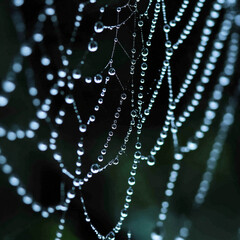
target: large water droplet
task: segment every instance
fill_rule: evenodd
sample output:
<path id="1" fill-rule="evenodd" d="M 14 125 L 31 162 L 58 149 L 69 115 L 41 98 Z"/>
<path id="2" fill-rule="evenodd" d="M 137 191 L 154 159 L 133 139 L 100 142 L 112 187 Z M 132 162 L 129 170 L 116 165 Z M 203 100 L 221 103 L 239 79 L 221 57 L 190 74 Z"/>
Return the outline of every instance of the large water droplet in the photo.
<path id="1" fill-rule="evenodd" d="M 80 132 L 84 133 L 85 131 L 86 133 L 87 128 L 88 127 L 84 124 L 81 124 L 79 128 Z"/>
<path id="2" fill-rule="evenodd" d="M 81 77 L 81 71 L 78 69 L 74 69 L 72 73 L 72 77 L 75 79 L 80 79 Z"/>
<path id="3" fill-rule="evenodd" d="M 74 101 L 73 95 L 70 94 L 65 97 L 65 102 L 68 104 L 72 104 Z"/>
<path id="4" fill-rule="evenodd" d="M 38 149 L 41 151 L 46 151 L 48 147 L 46 143 L 42 142 L 38 143 Z"/>
<path id="5" fill-rule="evenodd" d="M 75 196 L 75 191 L 74 190 L 70 190 L 67 194 L 67 196 L 69 199 L 73 199 Z"/>
<path id="6" fill-rule="evenodd" d="M 3 107 L 7 105 L 8 103 L 8 98 L 4 97 L 6 96 L 0 95 L 0 107 Z"/>
<path id="7" fill-rule="evenodd" d="M 95 174 L 99 172 L 100 169 L 100 165 L 98 164 L 93 164 L 91 167 L 91 172 Z"/>
<path id="8" fill-rule="evenodd" d="M 102 79 L 102 75 L 100 74 L 98 74 L 94 76 L 94 79 L 95 83 L 101 83 L 103 78 Z"/>
<path id="9" fill-rule="evenodd" d="M 24 0 L 13 0 L 13 4 L 17 7 L 19 7 L 23 5 L 24 4 Z"/>
<path id="10" fill-rule="evenodd" d="M 20 182 L 18 178 L 12 175 L 12 176 L 9 177 L 9 183 L 13 186 L 18 186 Z"/>
<path id="11" fill-rule="evenodd" d="M 104 26 L 102 22 L 101 21 L 97 21 L 99 22 L 96 22 L 94 26 L 94 30 L 96 33 L 100 33 L 104 30 Z"/>
<path id="12" fill-rule="evenodd" d="M 141 64 L 141 69 L 145 71 L 145 69 L 146 71 L 148 67 L 147 62 L 146 64 L 145 62 Z"/>
<path id="13" fill-rule="evenodd" d="M 96 41 L 92 40 L 91 40 L 88 45 L 88 49 L 90 52 L 94 52 L 97 51 L 98 47 L 98 43 Z"/>
<path id="14" fill-rule="evenodd" d="M 123 210 L 122 208 L 121 215 L 123 218 L 124 218 L 128 216 L 128 212 L 126 208 L 124 208 Z"/>
<path id="15" fill-rule="evenodd" d="M 133 193 L 133 188 L 131 187 L 130 186 L 127 190 L 127 194 L 130 195 L 134 194 Z"/>
<path id="16" fill-rule="evenodd" d="M 14 82 L 7 80 L 3 82 L 2 85 L 4 91 L 6 92 L 10 92 L 14 91 L 16 86 Z"/>
<path id="17" fill-rule="evenodd" d="M 156 160 L 154 156 L 150 155 L 148 157 L 147 163 L 150 167 L 151 166 L 155 165 Z"/>
<path id="18" fill-rule="evenodd" d="M 51 62 L 49 57 L 45 56 L 44 55 L 41 59 L 41 64 L 44 66 L 48 66 Z"/>
<path id="19" fill-rule="evenodd" d="M 135 177 L 129 177 L 128 182 L 128 184 L 132 186 L 133 185 L 135 184 Z"/>
<path id="20" fill-rule="evenodd" d="M 28 56 L 30 56 L 32 53 L 32 48 L 28 45 L 25 44 L 21 46 L 20 51 L 21 55 L 25 57 Z"/>
<path id="21" fill-rule="evenodd" d="M 111 67 L 108 71 L 108 74 L 112 76 L 115 75 L 116 71 L 115 69 Z"/>
<path id="22" fill-rule="evenodd" d="M 115 238 L 115 233 L 112 231 L 108 233 L 106 237 L 107 240 L 114 240 Z"/>

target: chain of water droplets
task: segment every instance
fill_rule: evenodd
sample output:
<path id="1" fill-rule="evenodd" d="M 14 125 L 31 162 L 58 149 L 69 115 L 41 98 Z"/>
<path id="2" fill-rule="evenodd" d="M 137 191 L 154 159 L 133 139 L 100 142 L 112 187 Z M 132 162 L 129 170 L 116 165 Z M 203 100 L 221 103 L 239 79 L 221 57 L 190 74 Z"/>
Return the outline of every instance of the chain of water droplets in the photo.
<path id="1" fill-rule="evenodd" d="M 236 62 L 238 58 L 239 48 L 239 36 L 236 32 L 231 35 L 231 39 L 228 45 L 227 58 L 225 63 L 224 70 L 219 76 L 217 83 L 214 88 L 212 95 L 208 103 L 209 108 L 205 109 L 205 116 L 202 122 L 207 125 L 206 131 L 202 131 L 204 135 L 209 130 L 211 125 L 213 121 L 216 116 L 216 110 L 218 109 L 220 101 L 222 97 L 222 93 L 225 87 L 229 84 L 232 77 L 233 77 L 234 71 L 228 72 L 226 67 L 230 65 L 236 67 Z M 158 240 L 163 239 L 163 235 L 164 223 L 167 218 L 167 214 L 170 204 L 171 197 L 173 196 L 173 192 L 181 166 L 181 162 L 184 156 L 187 152 L 192 151 L 197 149 L 199 144 L 198 140 L 202 139 L 200 138 L 190 141 L 186 147 L 177 147 L 178 152 L 175 153 L 174 157 L 176 161 L 172 164 L 172 168 L 169 175 L 169 179 L 166 185 L 165 196 L 159 216 L 159 221 L 155 224 L 159 228 L 157 232 L 152 232 L 151 236 L 153 240 Z M 227 134 L 228 127 L 224 130 Z M 172 134 L 176 134 L 175 130 Z M 230 102 L 232 105 L 232 98 Z M 234 100 L 237 102 L 237 99 Z M 201 129 L 203 130 L 203 126 Z"/>

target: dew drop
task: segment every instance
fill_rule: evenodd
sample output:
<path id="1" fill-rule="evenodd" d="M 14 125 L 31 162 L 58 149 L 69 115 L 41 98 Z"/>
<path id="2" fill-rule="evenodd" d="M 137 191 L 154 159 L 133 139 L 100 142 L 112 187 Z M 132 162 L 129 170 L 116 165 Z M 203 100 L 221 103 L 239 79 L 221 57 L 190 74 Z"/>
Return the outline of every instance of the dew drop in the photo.
<path id="1" fill-rule="evenodd" d="M 98 43 L 96 41 L 92 40 L 91 40 L 88 45 L 88 50 L 91 52 L 96 52 L 98 48 Z"/>
<path id="2" fill-rule="evenodd" d="M 96 22 L 94 26 L 94 30 L 96 33 L 100 33 L 104 30 L 104 26 L 102 22 L 101 21 L 97 21 L 99 22 Z"/>
<path id="3" fill-rule="evenodd" d="M 94 76 L 94 82 L 98 84 L 102 82 L 102 78 L 103 79 L 101 74 L 98 74 Z"/>
<path id="4" fill-rule="evenodd" d="M 18 178 L 14 176 L 10 176 L 9 178 L 9 182 L 12 186 L 16 186 L 15 187 L 19 185 L 20 182 Z"/>
<path id="5" fill-rule="evenodd" d="M 46 151 L 48 147 L 46 143 L 42 142 L 38 143 L 38 149 L 41 151 Z"/>
<path id="6" fill-rule="evenodd" d="M 135 183 L 135 177 L 129 177 L 128 182 L 129 185 L 133 186 Z"/>
<path id="7" fill-rule="evenodd" d="M 23 5 L 24 4 L 24 0 L 13 0 L 13 4 L 17 7 L 19 7 Z"/>
<path id="8" fill-rule="evenodd" d="M 139 142 L 137 142 L 135 146 L 136 149 L 141 149 L 141 143 Z"/>
<path id="9" fill-rule="evenodd" d="M 167 25 L 164 25 L 163 29 L 165 33 L 168 33 L 170 30 L 170 25 L 166 24 Z"/>
<path id="10" fill-rule="evenodd" d="M 85 80 L 85 82 L 89 84 L 90 83 L 92 82 L 92 78 L 90 77 L 86 77 Z"/>
<path id="11" fill-rule="evenodd" d="M 116 74 L 116 70 L 114 68 L 110 68 L 108 71 L 108 73 L 111 77 L 112 76 Z"/>
<path id="12" fill-rule="evenodd" d="M 10 92 L 14 91 L 16 87 L 16 84 L 14 82 L 7 80 L 3 82 L 2 85 L 4 91 L 9 93 Z"/>
<path id="13" fill-rule="evenodd" d="M 41 64 L 44 66 L 48 66 L 51 62 L 49 58 L 50 57 L 44 56 L 41 58 Z"/>
<path id="14" fill-rule="evenodd" d="M 30 56 L 32 53 L 32 48 L 28 45 L 25 44 L 21 46 L 20 51 L 21 55 L 25 57 L 28 56 Z"/>
<path id="15" fill-rule="evenodd" d="M 155 165 L 156 161 L 155 157 L 151 155 L 149 155 L 147 160 L 147 164 L 150 166 L 151 166 Z"/>
<path id="16" fill-rule="evenodd" d="M 124 208 L 123 210 L 122 208 L 121 215 L 124 219 L 125 218 L 128 216 L 128 212 L 126 208 Z"/>
<path id="17" fill-rule="evenodd" d="M 73 199 L 75 196 L 75 191 L 74 190 L 70 190 L 67 194 L 67 196 L 69 199 Z"/>
<path id="18" fill-rule="evenodd" d="M 80 185 L 80 179 L 76 178 L 75 178 L 73 182 L 73 184 L 75 187 L 79 187 Z"/>
<path id="19" fill-rule="evenodd" d="M 148 67 L 147 62 L 146 64 L 145 62 L 141 64 L 141 68 L 143 71 L 147 70 Z"/>
<path id="20" fill-rule="evenodd" d="M 87 128 L 88 127 L 84 124 L 81 124 L 79 128 L 80 132 L 84 133 L 85 131 L 86 133 Z"/>
<path id="21" fill-rule="evenodd" d="M 100 165 L 98 164 L 93 164 L 91 167 L 91 172 L 94 174 L 98 173 L 100 169 Z"/>
<path id="22" fill-rule="evenodd" d="M 133 193 L 133 188 L 131 187 L 130 186 L 127 190 L 127 194 L 131 196 Z"/>
<path id="23" fill-rule="evenodd" d="M 81 77 L 81 71 L 78 69 L 74 69 L 72 73 L 72 77 L 75 79 L 80 79 Z"/>
<path id="24" fill-rule="evenodd" d="M 8 98 L 4 97 L 6 96 L 0 95 L 0 107 L 5 107 L 8 103 Z"/>
<path id="25" fill-rule="evenodd" d="M 143 48 L 142 52 L 142 56 L 146 57 L 148 54 L 148 48 Z"/>
<path id="26" fill-rule="evenodd" d="M 74 101 L 73 95 L 70 94 L 65 97 L 65 102 L 68 104 L 72 104 Z"/>
<path id="27" fill-rule="evenodd" d="M 142 27 L 144 23 L 143 22 L 141 19 L 139 22 L 138 20 L 138 26 L 141 27 Z"/>
<path id="28" fill-rule="evenodd" d="M 108 233 L 106 237 L 107 240 L 115 240 L 115 233 L 112 231 Z"/>

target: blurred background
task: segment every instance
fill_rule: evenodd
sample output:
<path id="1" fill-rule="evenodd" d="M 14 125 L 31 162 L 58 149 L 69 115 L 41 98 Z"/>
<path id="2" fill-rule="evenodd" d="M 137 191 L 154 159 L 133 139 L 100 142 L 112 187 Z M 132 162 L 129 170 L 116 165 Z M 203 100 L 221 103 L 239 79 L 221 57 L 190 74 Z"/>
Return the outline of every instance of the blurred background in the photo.
<path id="1" fill-rule="evenodd" d="M 240 224 L 240 144 L 239 105 L 236 112 L 235 121 L 230 130 L 205 203 L 198 211 L 192 211 L 191 206 L 202 176 L 225 106 L 239 78 L 240 69 L 238 66 L 231 83 L 226 89 L 221 105 L 211 129 L 200 143 L 199 148 L 185 156 L 171 203 L 165 227 L 165 240 L 174 239 L 186 216 L 193 222 L 189 240 L 239 240 L 238 231 Z M 48 125 L 43 122 L 35 138 L 10 142 L 1 137 L 0 144 L 2 151 L 8 158 L 16 173 L 36 200 L 44 206 L 55 205 L 61 200 L 60 185 L 64 182 L 66 191 L 70 189 L 72 183 L 61 172 L 56 162 L 52 158 L 50 151 L 42 152 L 38 151 L 37 144 L 39 140 L 47 138 L 49 131 Z M 134 239 L 141 240 L 150 239 L 150 234 L 155 225 L 163 198 L 166 184 L 173 159 L 173 148 L 170 134 L 165 144 L 156 157 L 156 164 L 151 167 L 144 162 L 140 164 L 136 178 L 135 193 L 129 213 L 122 230 L 116 239 L 127 239 L 127 233 L 130 229 Z M 99 174 L 84 186 L 83 193 L 90 217 L 102 234 L 107 234 L 117 221 L 123 204 L 134 152 L 135 137 L 131 137 L 127 151 L 120 163 Z M 28 83 L 25 70 L 32 69 L 40 100 L 45 98 L 52 83 L 45 79 L 46 74 L 50 71 L 56 74 L 60 61 L 57 45 L 57 37 L 53 30 L 52 24 L 47 20 L 44 27 L 44 44 L 52 64 L 47 68 L 40 65 L 41 49 L 37 46 L 33 48 L 33 54 L 23 63 L 24 71 L 17 77 L 17 87 L 7 107 L 0 109 L 0 124 L 7 128 L 16 126 L 27 127 L 27 122 L 35 116 L 35 110 L 28 92 Z M 7 175 L 0 173 L 0 239 L 5 240 L 43 240 L 54 239 L 60 215 L 57 211 L 46 220 L 25 205 L 17 194 L 14 188 L 9 185 Z M 86 138 L 83 171 L 87 171 L 99 154 L 107 136 L 120 95 L 124 91 L 116 79 L 109 83 L 102 110 L 97 116 L 97 120 L 88 131 Z M 14 18 L 18 14 L 9 0 L 1 0 L 0 5 L 0 76 L 2 81 L 6 75 L 12 60 L 23 41 L 15 29 Z M 192 33 L 176 54 L 172 60 L 173 90 L 178 90 L 192 62 L 204 22 L 213 1 L 208 1 Z M 116 133 L 108 150 L 109 161 L 116 154 L 128 128 L 130 103 L 130 89 L 129 60 L 118 45 L 115 50 L 114 63 L 118 74 L 128 98 L 123 108 Z M 76 41 L 72 46 L 73 54 L 70 58 L 70 70 L 78 66 L 83 56 L 94 26 L 99 16 L 99 7 L 105 5 L 109 1 L 99 1 L 86 7 L 80 29 L 77 34 Z M 79 137 L 76 117 L 71 107 L 65 106 L 66 116 L 64 124 L 59 129 L 60 134 L 59 145 L 66 166 L 73 172 L 75 166 L 77 145 Z M 167 107 L 167 84 L 164 83 L 155 106 L 143 129 L 142 138 L 143 154 L 148 154 L 161 130 Z M 82 76 L 93 76 L 104 68 L 111 55 L 114 31 L 106 31 L 96 36 L 99 51 L 89 54 L 82 69 Z M 70 206 L 62 239 L 74 240 L 97 239 L 85 221 L 80 203 L 77 196 Z M 215 82 L 224 62 L 225 52 L 212 75 L 213 81 L 206 87 L 201 104 L 179 132 L 179 142 L 183 144 L 195 132 L 201 121 Z M 83 119 L 87 120 L 91 109 L 95 106 L 101 88 L 97 85 L 84 83 L 83 77 L 75 85 L 74 94 Z M 79 1 L 56 0 L 56 5 L 62 41 L 66 45 L 72 33 L 76 11 Z M 148 63 L 147 86 L 151 87 L 157 78 L 163 57 L 164 46 L 163 33 L 158 29 L 152 45 Z M 33 30 L 37 15 L 44 5 L 44 0 L 25 0 L 24 5 L 18 9 L 25 24 L 25 39 L 29 38 Z M 133 19 L 119 30 L 119 39 L 128 53 L 132 45 L 132 31 Z M 116 8 L 119 3 L 111 3 L 102 20 L 107 25 L 116 25 Z M 190 3 L 185 16 L 171 36 L 175 41 L 190 15 L 196 2 L 195 0 Z M 180 5 L 179 1 L 170 0 L 166 2 L 168 17 L 172 19 Z M 56 97 L 51 114 L 53 117 L 64 102 L 64 97 Z M 181 113 L 195 87 L 191 87 L 188 94 L 182 101 L 177 114 Z M 128 10 L 121 12 L 122 20 L 130 14 Z M 151 16 L 144 24 L 147 35 Z M 141 4 L 141 10 L 146 8 L 147 1 Z M 220 27 L 218 23 L 214 29 L 214 35 Z M 139 73 L 135 73 L 136 83 L 139 78 Z M 121 1 L 122 6 L 128 1 Z M 206 52 L 211 49 L 211 42 Z M 137 47 L 141 49 L 137 41 Z M 201 75 L 197 74 L 196 79 Z"/>

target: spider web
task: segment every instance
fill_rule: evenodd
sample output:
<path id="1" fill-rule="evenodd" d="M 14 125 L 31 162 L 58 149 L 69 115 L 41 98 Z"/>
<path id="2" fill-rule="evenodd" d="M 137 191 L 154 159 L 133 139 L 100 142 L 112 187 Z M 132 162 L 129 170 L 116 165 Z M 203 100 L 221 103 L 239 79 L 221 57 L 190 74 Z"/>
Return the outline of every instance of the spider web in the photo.
<path id="1" fill-rule="evenodd" d="M 29 3 L 22 0 L 14 0 L 11 4 L 13 22 L 20 46 L 2 81 L 2 90 L 0 94 L 1 111 L 15 107 L 16 114 L 14 124 L 10 125 L 7 118 L 3 119 L 0 129 L 0 137 L 4 139 L 0 149 L 0 162 L 3 172 L 24 203 L 46 218 L 58 211 L 60 215 L 55 240 L 64 239 L 63 231 L 70 206 L 74 200 L 81 204 L 83 215 L 88 226 L 98 239 L 117 239 L 126 221 L 131 214 L 138 177 L 145 168 L 154 167 L 162 160 L 160 150 L 171 143 L 172 149 L 168 153 L 169 173 L 161 195 L 160 209 L 155 226 L 150 236 L 152 240 L 170 239 L 166 226 L 169 214 L 169 210 L 174 202 L 174 190 L 187 154 L 195 151 L 201 153 L 201 146 L 211 130 L 215 136 L 208 158 L 204 159 L 205 168 L 189 209 L 192 214 L 197 211 L 205 201 L 230 127 L 233 123 L 240 90 L 238 67 L 239 41 L 239 15 L 237 11 L 239 7 L 235 1 L 218 0 L 210 2 L 200 0 L 193 3 L 187 0 L 183 0 L 177 9 L 172 9 L 171 3 L 160 0 L 147 2 L 130 0 L 121 4 L 117 3 L 105 4 L 101 1 L 94 1 L 66 3 L 49 0 L 35 6 L 36 10 L 28 17 L 31 8 L 35 3 Z M 29 192 L 16 168 L 18 164 L 13 161 L 8 143 L 14 142 L 38 150 L 57 165 L 61 172 L 61 184 L 56 191 L 60 199 L 56 205 L 45 206 Z M 95 214 L 89 211 L 87 197 L 85 198 L 86 189 L 99 180 L 99 176 L 106 176 L 125 163 L 124 173 L 117 175 L 126 189 L 122 196 L 122 206 L 117 206 L 119 214 L 106 232 L 95 224 Z M 176 240 L 188 239 L 193 222 L 185 215 L 177 231 Z M 19 88 L 24 95 L 28 93 L 30 97 L 24 108 L 21 99 L 14 98 L 14 93 Z M 157 125 L 159 130 L 148 138 L 146 128 L 152 125 Z M 134 233 L 129 229 L 127 239 L 134 239 Z M 196 125 L 191 127 L 191 120 L 197 118 Z M 18 79 L 24 75 L 24 83 L 19 84 Z M 71 142 L 70 146 L 65 145 L 65 137 Z M 95 152 L 91 153 L 94 144 Z M 185 130 L 190 126 L 190 132 Z M 110 181 L 115 181 L 115 175 Z"/>

